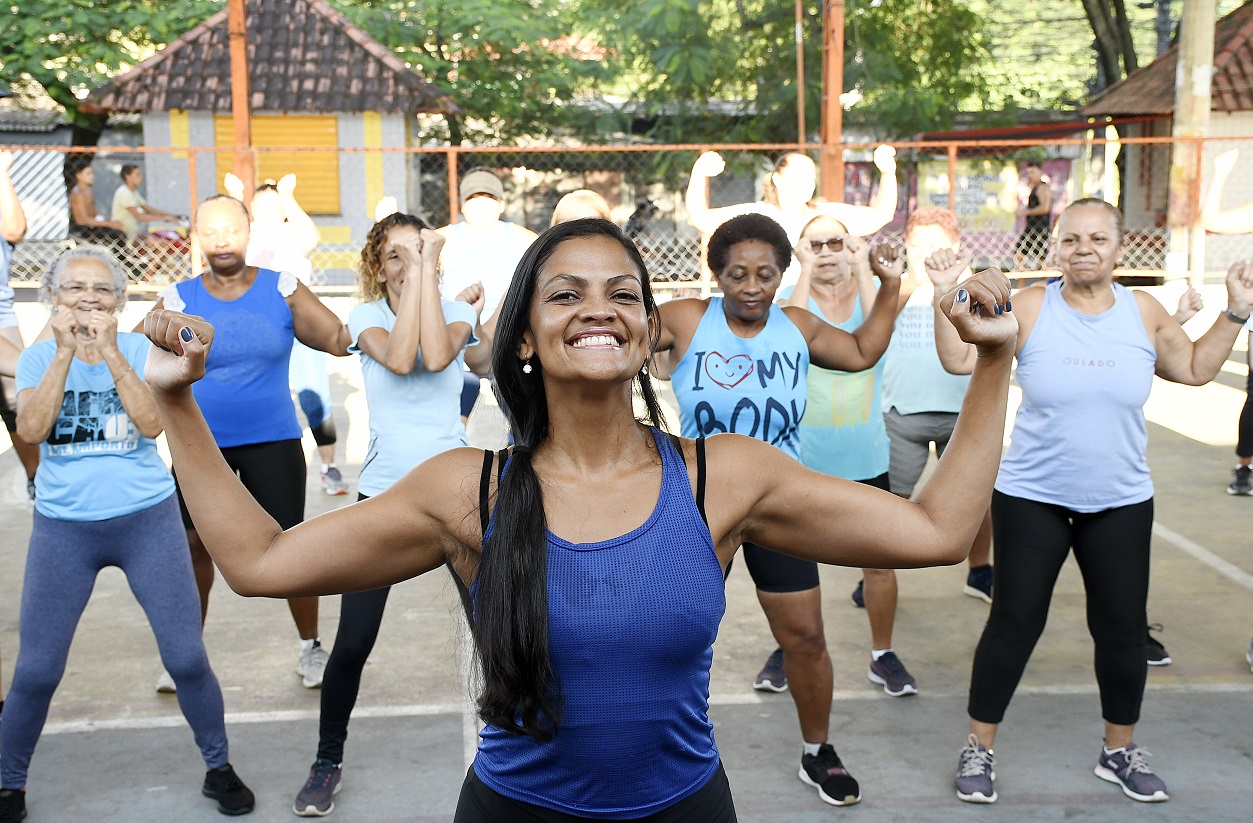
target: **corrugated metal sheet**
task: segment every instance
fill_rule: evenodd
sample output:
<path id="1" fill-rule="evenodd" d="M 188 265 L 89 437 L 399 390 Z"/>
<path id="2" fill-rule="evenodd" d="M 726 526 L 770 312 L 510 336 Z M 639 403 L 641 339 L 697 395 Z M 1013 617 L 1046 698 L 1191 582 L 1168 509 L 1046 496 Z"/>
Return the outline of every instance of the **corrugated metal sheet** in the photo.
<path id="1" fill-rule="evenodd" d="M 1253 12 L 1253 1 L 1217 21 L 1215 29 L 1214 74 L 1212 84 L 1212 110 L 1224 112 L 1253 111 Z M 1172 115 L 1175 103 L 1175 84 L 1178 49 L 1175 45 L 1150 64 L 1139 69 L 1093 98 L 1082 111 L 1087 116 Z"/>
<path id="2" fill-rule="evenodd" d="M 451 113 L 459 110 L 447 94 L 407 67 L 400 59 L 321 0 L 247 0 L 250 104 L 254 110 L 313 112 Z M 174 109 L 230 113 L 231 93 L 227 11 L 223 10 L 170 44 L 165 49 L 88 95 L 85 108 L 97 111 L 161 111 Z"/>
<path id="3" fill-rule="evenodd" d="M 66 236 L 68 225 L 68 197 L 62 170 L 65 155 L 52 151 L 20 151 L 15 151 L 10 175 L 28 224 L 26 239 L 31 241 L 61 239 Z"/>

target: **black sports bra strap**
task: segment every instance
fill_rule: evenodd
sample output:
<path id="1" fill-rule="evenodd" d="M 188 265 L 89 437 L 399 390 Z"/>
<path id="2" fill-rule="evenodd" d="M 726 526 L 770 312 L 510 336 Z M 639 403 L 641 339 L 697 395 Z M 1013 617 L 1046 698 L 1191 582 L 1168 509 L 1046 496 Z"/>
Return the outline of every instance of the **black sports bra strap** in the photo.
<path id="1" fill-rule="evenodd" d="M 482 534 L 486 533 L 489 521 L 489 511 L 488 507 L 489 495 L 489 488 L 492 464 L 494 453 L 489 450 L 484 450 L 484 455 L 479 494 L 479 510 Z"/>
<path id="2" fill-rule="evenodd" d="M 708 522 L 705 507 L 706 462 L 705 453 L 705 436 L 696 438 L 697 471 L 696 503 L 701 517 L 708 528 Z"/>

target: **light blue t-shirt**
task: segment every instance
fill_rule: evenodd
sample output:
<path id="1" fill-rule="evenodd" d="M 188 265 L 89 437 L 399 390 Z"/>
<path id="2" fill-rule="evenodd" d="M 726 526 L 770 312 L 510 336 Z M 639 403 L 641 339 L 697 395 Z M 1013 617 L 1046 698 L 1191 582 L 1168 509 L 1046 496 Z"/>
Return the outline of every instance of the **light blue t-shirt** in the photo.
<path id="1" fill-rule="evenodd" d="M 370 443 L 358 480 L 358 492 L 371 496 L 381 493 L 414 467 L 435 454 L 467 444 L 465 429 L 460 419 L 460 397 L 463 384 L 464 347 L 453 362 L 440 372 L 431 372 L 424 368 L 419 351 L 413 371 L 407 375 L 395 374 L 358 348 L 359 336 L 367 329 L 380 328 L 391 334 L 397 319 L 385 298 L 356 306 L 350 313 L 348 325 L 353 341 L 350 352 L 359 353 L 369 413 Z M 446 323 L 463 322 L 474 328 L 476 321 L 474 309 L 463 301 L 442 300 L 441 304 Z M 468 345 L 477 344 L 477 339 L 471 337 Z"/>
<path id="2" fill-rule="evenodd" d="M 806 406 L 805 374 L 809 367 L 808 342 L 779 305 L 771 305 L 765 326 L 754 337 L 740 338 L 729 328 L 721 297 L 712 297 L 685 353 L 674 369 L 670 380 L 678 402 L 682 435 L 691 438 L 726 432 L 743 434 L 767 442 L 799 460 L 798 426 Z"/>
<path id="3" fill-rule="evenodd" d="M 881 389 L 884 364 L 882 357 L 872 368 L 854 373 L 822 368 L 811 364 L 807 373 L 808 403 L 799 427 L 800 457 L 805 466 L 823 473 L 851 480 L 870 480 L 886 473 L 889 467 L 889 444 L 881 408 Z M 842 323 L 831 323 L 811 296 L 807 309 L 834 327 L 850 332 L 856 330 L 865 319 L 859 291 L 850 317 Z M 793 289 L 787 288 L 778 293 L 781 300 L 789 297 Z"/>
<path id="4" fill-rule="evenodd" d="M 119 517 L 149 508 L 175 492 L 172 476 L 157 452 L 155 440 L 141 435 L 123 407 L 107 363 L 91 365 L 74 358 L 67 375 L 62 407 L 46 440 L 40 444 L 41 457 L 36 476 L 36 508 L 47 517 L 66 521 L 95 521 Z M 24 350 L 18 361 L 16 380 L 18 392 L 36 387 L 51 363 L 56 350 L 56 340 L 42 341 Z M 142 376 L 151 344 L 144 335 L 132 333 L 117 333 L 118 347 L 137 375 Z"/>
<path id="5" fill-rule="evenodd" d="M 885 410 L 895 409 L 901 415 L 929 412 L 959 413 L 970 379 L 969 375 L 954 375 L 945 371 L 939 360 L 934 335 L 933 285 L 925 282 L 914 291 L 897 317 L 890 343 L 883 357 L 882 404 Z"/>

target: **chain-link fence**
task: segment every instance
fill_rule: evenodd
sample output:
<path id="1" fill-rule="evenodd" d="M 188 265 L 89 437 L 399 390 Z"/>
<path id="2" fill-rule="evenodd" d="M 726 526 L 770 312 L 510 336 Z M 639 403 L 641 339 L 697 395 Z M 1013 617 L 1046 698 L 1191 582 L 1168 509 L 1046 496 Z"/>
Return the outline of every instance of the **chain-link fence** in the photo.
<path id="1" fill-rule="evenodd" d="M 562 196 L 581 188 L 603 197 L 612 218 L 639 244 L 653 279 L 662 289 L 709 289 L 702 248 L 695 211 L 761 202 L 776 159 L 798 147 L 817 160 L 816 147 L 772 146 L 621 146 L 545 148 L 254 149 L 260 178 L 299 171 L 295 197 L 320 227 L 321 241 L 311 254 L 314 286 L 330 289 L 353 286 L 361 247 L 382 201 L 441 226 L 455 219 L 460 207 L 458 183 L 473 168 L 487 168 L 501 179 L 504 192 L 502 219 L 539 232 L 547 228 Z M 1063 140 L 1047 144 L 1013 143 L 898 144 L 896 213 L 870 240 L 902 243 L 905 219 L 917 207 L 935 205 L 954 209 L 976 266 L 1028 272 L 1049 265 L 1047 252 L 1022 253 L 1023 218 L 1015 212 L 1027 202 L 1026 161 L 1039 161 L 1054 198 L 1053 217 L 1079 197 L 1098 197 L 1122 203 L 1127 219 L 1124 273 L 1160 278 L 1168 267 L 1171 244 L 1167 221 L 1171 143 L 1165 139 Z M 117 185 L 121 162 L 137 163 L 144 172 L 143 191 L 154 208 L 186 215 L 206 196 L 224 191 L 223 174 L 231 169 L 230 148 L 153 148 L 84 151 L 62 147 L 15 147 L 11 175 L 28 218 L 28 238 L 14 250 L 12 280 L 36 281 L 54 258 L 73 244 L 103 239 L 118 253 L 135 283 L 159 286 L 192 274 L 201 265 L 194 242 L 183 225 L 147 224 L 151 233 L 132 239 L 74 224 L 70 215 L 66 169 L 85 160 L 95 169 L 96 211 L 103 222 L 113 218 L 105 199 Z M 1223 137 L 1204 141 L 1200 171 L 1207 187 L 1194 186 L 1185 195 L 1197 210 L 1215 177 L 1215 162 L 1227 187 L 1213 202 L 1219 211 L 1237 206 L 1253 188 L 1253 137 Z M 844 149 L 844 204 L 881 206 L 885 193 L 868 145 Z M 1246 234 L 1212 234 L 1203 239 L 1207 271 L 1219 272 L 1235 259 L 1253 256 L 1253 243 Z M 724 170 L 693 188 L 696 210 L 688 198 L 696 158 L 708 149 L 719 149 Z M 1241 146 L 1248 148 L 1230 163 L 1218 157 Z"/>

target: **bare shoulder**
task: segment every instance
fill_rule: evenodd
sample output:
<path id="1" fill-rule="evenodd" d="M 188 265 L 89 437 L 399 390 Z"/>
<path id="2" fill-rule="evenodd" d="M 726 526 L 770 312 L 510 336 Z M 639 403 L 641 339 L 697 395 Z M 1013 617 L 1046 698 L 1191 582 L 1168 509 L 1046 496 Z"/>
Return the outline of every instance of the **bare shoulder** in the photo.
<path id="1" fill-rule="evenodd" d="M 807 309 L 803 307 L 790 305 L 785 305 L 782 307 L 785 314 L 801 331 L 808 338 L 816 326 L 815 324 L 824 322 L 819 318 Z"/>
<path id="2" fill-rule="evenodd" d="M 1165 326 L 1178 327 L 1170 313 L 1155 296 L 1141 289 L 1132 289 L 1131 292 L 1134 296 L 1144 324 L 1147 330 L 1152 332 Z"/>

